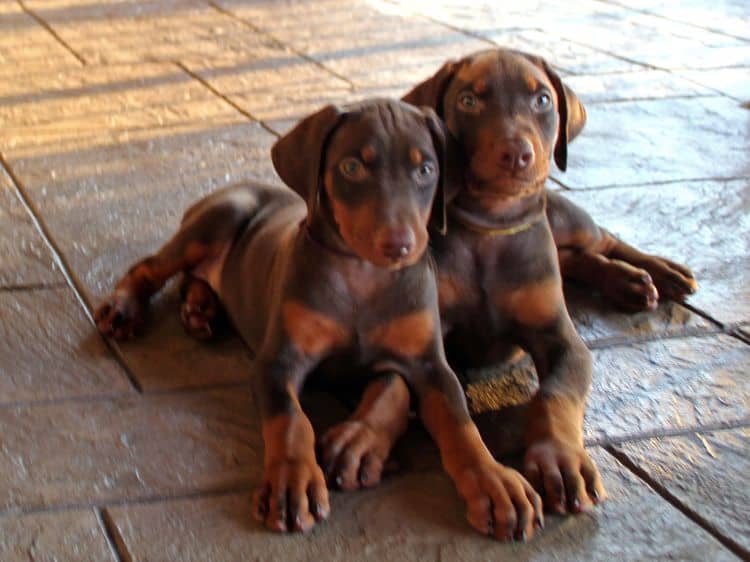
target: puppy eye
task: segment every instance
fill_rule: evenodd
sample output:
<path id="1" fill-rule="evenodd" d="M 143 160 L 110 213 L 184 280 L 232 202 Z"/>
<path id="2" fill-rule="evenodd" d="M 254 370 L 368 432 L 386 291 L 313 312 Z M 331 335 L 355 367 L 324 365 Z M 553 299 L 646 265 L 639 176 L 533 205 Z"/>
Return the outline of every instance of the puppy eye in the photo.
<path id="1" fill-rule="evenodd" d="M 416 171 L 416 175 L 419 182 L 423 183 L 429 180 L 434 176 L 436 172 L 435 165 L 430 162 L 425 162 L 419 166 Z"/>
<path id="2" fill-rule="evenodd" d="M 339 165 L 339 169 L 342 175 L 348 179 L 355 181 L 361 181 L 366 174 L 365 166 L 357 159 L 352 157 L 348 157 L 341 161 Z"/>
<path id="3" fill-rule="evenodd" d="M 459 96 L 458 101 L 459 107 L 467 111 L 475 111 L 478 104 L 478 100 L 475 94 L 468 92 L 464 92 Z"/>
<path id="4" fill-rule="evenodd" d="M 552 104 L 552 98 L 548 93 L 544 92 L 539 94 L 534 98 L 533 103 L 534 109 L 539 111 L 543 111 L 549 108 Z"/>

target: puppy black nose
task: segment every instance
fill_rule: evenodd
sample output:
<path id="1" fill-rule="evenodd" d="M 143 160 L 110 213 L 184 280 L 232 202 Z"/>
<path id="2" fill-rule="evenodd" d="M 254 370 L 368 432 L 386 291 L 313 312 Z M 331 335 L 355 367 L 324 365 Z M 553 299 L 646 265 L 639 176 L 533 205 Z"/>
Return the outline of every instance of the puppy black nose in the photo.
<path id="1" fill-rule="evenodd" d="M 530 166 L 534 160 L 534 149 L 530 142 L 526 139 L 519 139 L 503 142 L 499 147 L 499 162 L 502 168 L 509 170 L 521 170 Z"/>
<path id="2" fill-rule="evenodd" d="M 382 239 L 380 245 L 380 249 L 384 256 L 390 259 L 395 260 L 401 259 L 409 255 L 415 244 L 414 234 L 411 229 L 403 228 L 396 228 L 389 231 Z"/>

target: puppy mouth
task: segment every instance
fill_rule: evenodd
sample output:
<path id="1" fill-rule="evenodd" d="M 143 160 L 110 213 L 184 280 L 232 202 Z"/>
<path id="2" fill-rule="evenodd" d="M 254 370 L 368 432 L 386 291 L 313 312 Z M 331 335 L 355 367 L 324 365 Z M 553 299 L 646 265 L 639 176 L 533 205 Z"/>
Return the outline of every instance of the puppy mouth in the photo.
<path id="1" fill-rule="evenodd" d="M 396 271 L 412 265 L 418 261 L 422 254 L 422 253 L 415 250 L 408 254 L 400 257 L 385 256 L 381 254 L 377 262 L 370 260 L 374 265 L 388 269 L 392 271 Z"/>
<path id="2" fill-rule="evenodd" d="M 519 177 L 505 173 L 501 173 L 489 178 L 479 178 L 470 173 L 466 179 L 466 184 L 468 192 L 473 196 L 479 198 L 496 196 L 521 195 L 535 190 L 544 183 L 543 179 L 537 178 L 528 179 Z"/>

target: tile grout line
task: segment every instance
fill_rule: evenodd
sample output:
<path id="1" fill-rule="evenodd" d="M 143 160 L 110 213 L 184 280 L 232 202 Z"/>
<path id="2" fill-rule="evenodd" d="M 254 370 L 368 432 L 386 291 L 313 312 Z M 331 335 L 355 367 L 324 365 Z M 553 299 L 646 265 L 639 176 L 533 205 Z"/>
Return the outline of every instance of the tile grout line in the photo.
<path id="1" fill-rule="evenodd" d="M 0 512 L 0 520 L 9 517 L 15 517 L 45 513 L 61 513 L 66 511 L 90 509 L 98 510 L 104 504 L 106 508 L 133 505 L 150 505 L 163 502 L 180 501 L 253 492 L 256 485 L 249 482 L 239 482 L 213 488 L 200 489 L 138 497 L 119 497 L 77 502 L 52 504 L 47 505 L 41 504 L 24 507 L 7 508 Z"/>
<path id="2" fill-rule="evenodd" d="M 711 86 L 707 85 L 692 78 L 680 74 L 681 69 L 677 69 L 674 71 L 668 71 L 673 75 L 699 86 L 705 88 L 722 96 L 736 101 L 741 104 L 742 100 L 734 96 L 735 95 L 728 94 L 718 89 Z M 701 69 L 687 69 L 682 72 L 693 72 L 703 70 Z M 709 71 L 717 69 L 715 69 L 705 69 Z"/>
<path id="3" fill-rule="evenodd" d="M 218 12 L 234 20 L 239 22 L 257 34 L 264 36 L 271 40 L 279 47 L 290 52 L 325 71 L 327 73 L 347 83 L 353 92 L 356 88 L 356 85 L 350 79 L 334 70 L 329 68 L 322 62 L 316 59 L 312 56 L 285 43 L 272 34 L 256 26 L 246 19 L 241 17 L 217 4 L 214 0 L 209 0 L 208 5 Z"/>
<path id="4" fill-rule="evenodd" d="M 602 438 L 597 439 L 585 440 L 586 447 L 603 447 L 612 446 L 625 443 L 630 443 L 649 440 L 656 438 L 664 438 L 679 437 L 697 433 L 727 431 L 738 429 L 750 428 L 750 417 L 747 417 L 729 421 L 710 423 L 702 425 L 690 426 L 679 428 L 656 429 L 642 432 Z"/>
<path id="5" fill-rule="evenodd" d="M 91 304 L 86 300 L 84 287 L 73 273 L 61 250 L 54 241 L 50 231 L 40 214 L 28 195 L 22 183 L 10 165 L 4 154 L 0 150 L 0 165 L 6 172 L 11 179 L 17 194 L 38 231 L 50 250 L 56 263 L 66 280 L 92 326 L 96 326 L 91 310 Z M 121 352 L 117 346 L 107 338 L 99 335 L 101 339 L 110 350 L 132 386 L 139 393 L 143 392 L 142 386 L 127 365 Z"/>
<path id="6" fill-rule="evenodd" d="M 14 292 L 30 292 L 37 291 L 52 290 L 67 287 L 67 283 L 63 281 L 58 282 L 46 282 L 22 284 L 13 284 L 0 286 L 0 294 Z"/>
<path id="7" fill-rule="evenodd" d="M 114 394 L 103 394 L 72 396 L 61 398 L 34 400 L 22 400 L 10 402 L 0 402 L 0 410 L 8 409 L 53 406 L 67 404 L 101 402 L 113 402 L 132 399 L 135 395 L 129 392 L 119 392 Z M 150 390 L 144 389 L 138 396 L 142 398 L 147 398 L 163 396 L 170 397 L 216 392 L 224 390 L 235 389 L 246 387 L 250 390 L 250 380 L 210 384 L 202 386 L 189 386 Z"/>
<path id="8" fill-rule="evenodd" d="M 77 59 L 82 66 L 86 66 L 87 64 L 86 60 L 69 45 L 52 27 L 52 26 L 32 10 L 26 6 L 23 0 L 17 0 L 18 4 L 25 13 L 32 18 L 49 33 L 53 36 L 55 40 Z"/>
<path id="9" fill-rule="evenodd" d="M 173 61 L 173 64 L 192 79 L 198 82 L 212 94 L 220 99 L 251 121 L 260 124 L 261 127 L 269 133 L 278 138 L 280 135 L 269 126 L 262 120 L 257 118 L 251 113 L 243 108 L 226 95 L 218 90 L 208 81 L 195 72 L 190 69 L 181 61 Z"/>
<path id="10" fill-rule="evenodd" d="M 737 327 L 732 328 L 730 335 L 735 338 L 744 343 L 750 345 L 750 337 L 743 332 L 739 326 L 735 326 Z"/>
<path id="11" fill-rule="evenodd" d="M 110 548 L 117 562 L 134 562 L 126 546 L 125 541 L 106 507 L 95 507 L 94 509 L 98 521 Z"/>
<path id="12" fill-rule="evenodd" d="M 750 552 L 731 538 L 724 535 L 717 527 L 672 493 L 667 487 L 660 483 L 646 470 L 633 461 L 627 454 L 612 445 L 607 445 L 602 448 L 659 495 L 689 519 L 707 532 L 734 554 L 743 560 L 750 561 Z"/>
<path id="13" fill-rule="evenodd" d="M 717 90 L 713 90 L 708 93 L 675 93 L 664 95 L 645 96 L 628 98 L 618 98 L 589 101 L 584 105 L 594 107 L 608 105 L 657 101 L 684 100 L 707 99 L 736 99 Z M 586 76 L 584 77 L 595 76 L 590 74 L 582 74 L 576 76 Z M 706 87 L 696 82 L 692 82 L 699 86 Z"/>
<path id="14" fill-rule="evenodd" d="M 711 327 L 689 326 L 675 331 L 631 336 L 614 336 L 589 340 L 584 342 L 589 349 L 595 350 L 626 346 L 637 344 L 654 342 L 667 340 L 682 339 L 697 337 L 710 337 L 718 335 L 733 335 L 732 331 L 720 325 Z M 710 321 L 715 324 L 719 322 Z"/>
<path id="15" fill-rule="evenodd" d="M 688 310 L 710 322 L 715 324 L 719 326 L 724 333 L 731 335 L 732 326 L 725 322 L 722 322 L 715 318 L 709 313 L 688 302 L 682 302 L 681 305 Z"/>
<path id="16" fill-rule="evenodd" d="M 658 186 L 664 186 L 681 183 L 702 182 L 724 182 L 746 180 L 750 179 L 750 175 L 746 176 L 732 176 L 694 177 L 660 180 L 651 182 L 597 185 L 582 187 L 573 187 L 556 176 L 551 176 L 550 178 L 564 188 L 572 192 L 593 192 L 613 189 L 634 188 L 644 188 Z"/>

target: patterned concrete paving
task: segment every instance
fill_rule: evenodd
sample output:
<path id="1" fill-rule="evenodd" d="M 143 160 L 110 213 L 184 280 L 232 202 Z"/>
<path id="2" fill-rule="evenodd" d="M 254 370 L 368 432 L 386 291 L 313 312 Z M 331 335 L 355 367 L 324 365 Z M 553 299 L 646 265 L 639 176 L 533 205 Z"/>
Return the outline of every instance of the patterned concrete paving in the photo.
<path id="1" fill-rule="evenodd" d="M 57 560 L 125 561 L 336 560 L 715 560 L 750 559 L 750 497 L 745 476 L 750 469 L 750 112 L 739 105 L 750 98 L 750 6 L 743 0 L 580 0 L 525 3 L 371 0 L 0 0 L 0 561 Z M 434 448 L 416 423 L 394 454 L 401 467 L 374 491 L 333 495 L 332 518 L 307 536 L 279 537 L 260 529 L 249 516 L 249 492 L 261 473 L 262 445 L 248 382 L 249 356 L 231 333 L 215 344 L 201 345 L 184 336 L 176 318 L 174 289 L 159 299 L 145 338 L 122 346 L 100 339 L 91 322 L 91 308 L 133 260 L 156 248 L 174 229 L 189 202 L 223 184 L 247 178 L 277 181 L 268 158 L 269 146 L 300 117 L 325 103 L 403 93 L 449 58 L 494 45 L 514 46 L 546 56 L 588 106 L 588 126 L 572 146 L 568 173 L 554 173 L 557 187 L 615 233 L 643 248 L 691 264 L 702 286 L 686 305 L 664 303 L 653 313 L 622 315 L 577 286 L 565 288 L 575 321 L 595 356 L 595 376 L 585 431 L 611 498 L 591 514 L 550 520 L 546 530 L 529 544 L 500 545 L 473 534 L 463 517 L 461 502 L 439 468 Z M 488 443 L 500 455 L 519 448 L 512 407 L 534 390 L 534 374 L 524 364 L 467 374 L 469 399 Z M 322 428 L 347 410 L 331 396 L 316 394 L 305 399 Z"/>

